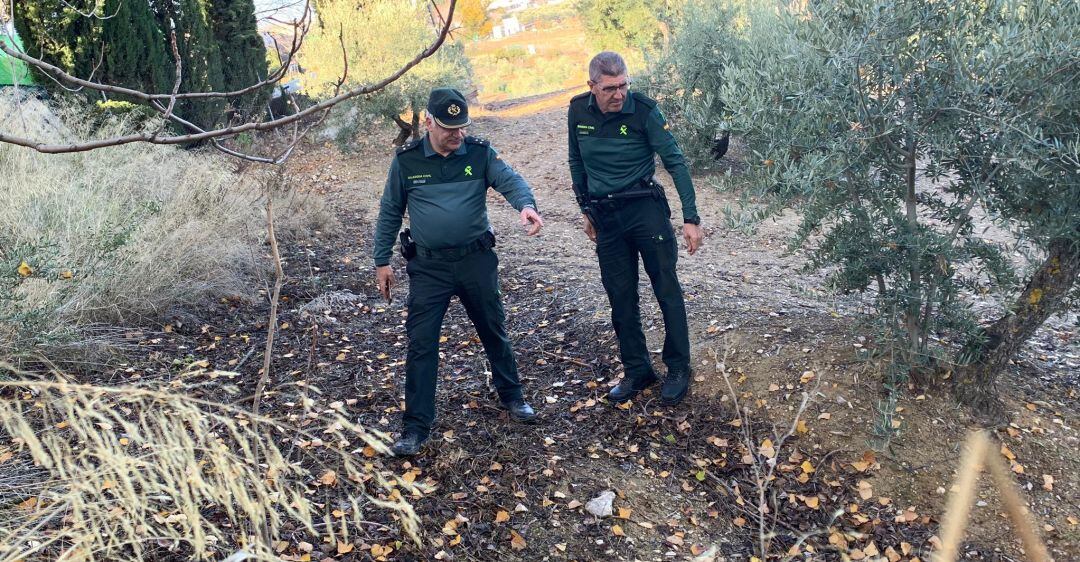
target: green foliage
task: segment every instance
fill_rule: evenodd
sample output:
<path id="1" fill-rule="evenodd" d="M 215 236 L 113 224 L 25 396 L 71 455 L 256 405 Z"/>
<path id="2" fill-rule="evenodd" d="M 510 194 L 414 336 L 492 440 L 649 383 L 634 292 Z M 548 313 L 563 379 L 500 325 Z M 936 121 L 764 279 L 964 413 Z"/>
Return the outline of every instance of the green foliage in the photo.
<path id="1" fill-rule="evenodd" d="M 753 154 L 752 169 L 762 194 L 800 206 L 804 218 L 793 243 L 811 247 L 811 266 L 833 269 L 831 282 L 840 291 L 876 290 L 880 325 L 895 347 L 895 386 L 939 355 L 930 344 L 953 335 L 962 341 L 975 325 L 963 299 L 963 290 L 1013 290 L 1015 278 L 1005 245 L 984 238 L 971 217 L 978 210 L 1040 248 L 1056 237 L 1080 238 L 1078 98 L 1074 84 L 1080 70 L 1080 45 L 1074 31 L 1080 23 L 1080 7 L 1075 2 L 1050 1 L 1033 4 L 1012 0 L 878 2 L 828 0 L 799 12 L 771 2 L 746 7 L 738 16 L 746 20 L 732 48 L 719 51 L 724 75 L 719 97 L 729 104 L 732 128 L 743 135 Z"/>
<path id="2" fill-rule="evenodd" d="M 182 68 L 181 92 L 237 90 L 262 80 L 267 73 L 265 49 L 257 31 L 252 0 L 142 0 L 134 2 L 107 0 L 94 4 L 96 17 L 85 17 L 72 8 L 74 4 L 61 0 L 20 3 L 15 10 L 15 24 L 28 52 L 78 77 L 154 93 L 170 93 L 175 81 L 175 62 L 169 37 L 174 29 Z M 184 100 L 175 107 L 176 114 L 205 128 L 223 123 L 225 104 L 220 100 Z M 270 92 L 264 90 L 232 101 L 236 114 L 243 118 L 264 104 Z M 57 89 L 53 79 L 38 76 L 38 82 Z"/>
<path id="3" fill-rule="evenodd" d="M 68 72 L 81 77 L 89 77 L 98 60 L 101 30 L 98 20 L 81 16 L 63 0 L 37 0 L 32 2 L 20 2 L 13 11 L 15 29 L 28 52 Z M 54 88 L 55 83 L 45 75 L 33 68 L 36 81 Z"/>
<path id="4" fill-rule="evenodd" d="M 579 0 L 578 8 L 594 47 L 600 50 L 624 51 L 630 49 L 647 53 L 656 51 L 663 47 L 668 41 L 670 23 L 677 19 L 683 0 Z"/>
<path id="5" fill-rule="evenodd" d="M 223 87 L 225 91 L 236 91 L 265 80 L 267 75 L 267 51 L 256 27 L 254 0 L 208 0 L 208 18 L 212 25 L 213 36 L 221 56 Z M 239 121 L 247 120 L 252 116 L 261 116 L 262 107 L 270 97 L 270 87 L 259 91 L 231 100 L 232 113 Z"/>
<path id="6" fill-rule="evenodd" d="M 424 5 L 403 0 L 375 0 L 359 5 L 348 0 L 322 0 L 319 17 L 323 27 L 312 31 L 305 43 L 305 49 L 300 53 L 305 91 L 314 96 L 327 96 L 333 93 L 336 82 L 346 72 L 342 54 L 342 41 L 348 57 L 348 70 L 344 88 L 373 83 L 390 75 L 430 44 L 436 36 Z M 415 112 L 425 107 L 430 90 L 437 87 L 454 87 L 467 92 L 471 71 L 462 46 L 448 41 L 437 52 L 380 92 L 346 103 L 332 115 L 331 125 L 355 127 L 357 123 L 340 123 L 342 119 L 353 120 L 374 117 L 392 119 L 406 112 Z"/>
<path id="7" fill-rule="evenodd" d="M 735 10 L 724 4 L 706 0 L 691 0 L 686 4 L 676 25 L 671 47 L 652 64 L 648 73 L 635 79 L 635 86 L 657 99 L 684 152 L 693 163 L 711 162 L 709 151 L 718 133 L 727 130 L 725 107 L 719 95 L 724 83 L 724 64 L 726 59 L 720 56 L 734 41 L 732 22 Z"/>
<path id="8" fill-rule="evenodd" d="M 183 66 L 180 92 L 223 91 L 224 81 L 220 49 L 214 39 L 207 11 L 207 0 L 154 0 L 158 9 L 159 22 L 174 22 L 177 30 L 176 40 Z M 203 100 L 181 100 L 176 105 L 176 113 L 185 119 L 205 129 L 212 128 L 223 120 L 224 102 L 219 99 Z"/>
<path id="9" fill-rule="evenodd" d="M 114 16 L 100 22 L 101 32 L 101 46 L 104 50 L 98 77 L 104 83 L 150 92 L 169 92 L 175 80 L 175 65 L 166 39 L 147 1 L 105 0 L 102 10 L 105 14 Z"/>

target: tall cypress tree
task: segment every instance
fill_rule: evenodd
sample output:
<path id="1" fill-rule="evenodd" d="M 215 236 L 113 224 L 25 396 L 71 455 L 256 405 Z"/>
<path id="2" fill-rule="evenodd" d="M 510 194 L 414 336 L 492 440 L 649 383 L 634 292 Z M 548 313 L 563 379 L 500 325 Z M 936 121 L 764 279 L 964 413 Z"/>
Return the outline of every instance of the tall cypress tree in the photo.
<path id="1" fill-rule="evenodd" d="M 221 56 L 224 89 L 230 91 L 238 90 L 264 80 L 267 74 L 266 48 L 258 32 L 253 0 L 206 0 L 213 36 L 220 50 Z M 243 120 L 258 112 L 269 97 L 271 91 L 267 88 L 261 91 L 231 100 L 234 117 Z"/>
<path id="2" fill-rule="evenodd" d="M 206 0 L 153 0 L 159 26 L 163 30 L 174 30 L 182 65 L 181 92 L 223 91 L 224 85 L 220 52 L 213 38 L 206 11 Z M 176 114 L 205 129 L 212 128 L 223 121 L 224 103 L 221 99 L 181 100 L 175 106 Z"/>
<path id="3" fill-rule="evenodd" d="M 154 93 L 170 92 L 175 80 L 174 62 L 165 37 L 155 18 L 148 0 L 105 0 L 104 13 L 115 16 L 101 21 L 101 43 L 104 53 L 100 77 L 103 82 Z"/>

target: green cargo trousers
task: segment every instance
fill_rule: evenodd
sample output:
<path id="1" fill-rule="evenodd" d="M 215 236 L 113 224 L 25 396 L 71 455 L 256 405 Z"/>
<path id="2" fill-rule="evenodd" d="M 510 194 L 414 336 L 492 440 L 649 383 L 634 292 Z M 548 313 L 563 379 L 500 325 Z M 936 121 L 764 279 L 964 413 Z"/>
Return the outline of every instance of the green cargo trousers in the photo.
<path id="1" fill-rule="evenodd" d="M 505 330 L 505 313 L 501 302 L 497 269 L 498 259 L 493 249 L 485 249 L 452 260 L 418 255 L 408 261 L 406 268 L 409 279 L 408 315 L 406 322 L 408 345 L 406 360 L 405 409 L 403 417 L 403 432 L 414 432 L 423 438 L 427 437 L 434 421 L 436 412 L 435 397 L 439 357 L 439 340 L 442 323 L 452 296 L 458 296 L 482 343 L 491 367 L 493 385 L 503 403 L 522 399 L 522 389 L 512 348 Z"/>
<path id="2" fill-rule="evenodd" d="M 602 279 L 612 311 L 612 321 L 619 343 L 622 362 L 627 380 L 642 381 L 655 375 L 649 356 L 641 321 L 638 290 L 639 270 L 639 256 L 649 278 L 663 316 L 665 331 L 662 358 L 669 372 L 689 370 L 690 350 L 687 318 L 683 295 L 676 271 L 678 252 L 677 241 L 670 220 L 670 208 L 665 198 L 640 197 L 631 199 L 605 201 L 595 205 L 597 239 L 596 248 Z"/>

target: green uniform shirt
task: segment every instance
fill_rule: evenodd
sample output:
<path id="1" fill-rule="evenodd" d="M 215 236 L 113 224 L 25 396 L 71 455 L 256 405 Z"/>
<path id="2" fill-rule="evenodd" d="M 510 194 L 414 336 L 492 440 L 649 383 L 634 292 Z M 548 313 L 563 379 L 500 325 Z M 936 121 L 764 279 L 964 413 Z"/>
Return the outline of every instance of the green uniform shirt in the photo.
<path id="1" fill-rule="evenodd" d="M 685 159 L 674 137 L 665 127 L 665 120 L 653 99 L 633 91 L 626 98 L 620 112 L 604 114 L 596 104 L 595 98 L 590 92 L 573 97 L 568 110 L 569 146 L 569 164 L 574 185 L 583 185 L 587 179 L 589 195 L 598 197 L 633 187 L 638 180 L 652 177 L 655 172 L 654 153 L 659 155 L 664 166 L 672 177 L 681 201 L 684 219 L 698 216 L 695 193 Z"/>
<path id="2" fill-rule="evenodd" d="M 486 209 L 486 196 L 489 185 L 501 193 L 518 212 L 525 207 L 536 208 L 535 199 L 527 182 L 500 158 L 487 141 L 468 136 L 459 148 L 445 157 L 436 152 L 425 134 L 422 140 L 412 142 L 399 149 L 391 165 L 381 201 L 374 239 L 374 261 L 376 266 L 388 265 L 405 210 L 409 212 L 411 235 L 417 244 L 430 249 L 442 249 L 463 246 L 481 237 L 490 227 Z"/>

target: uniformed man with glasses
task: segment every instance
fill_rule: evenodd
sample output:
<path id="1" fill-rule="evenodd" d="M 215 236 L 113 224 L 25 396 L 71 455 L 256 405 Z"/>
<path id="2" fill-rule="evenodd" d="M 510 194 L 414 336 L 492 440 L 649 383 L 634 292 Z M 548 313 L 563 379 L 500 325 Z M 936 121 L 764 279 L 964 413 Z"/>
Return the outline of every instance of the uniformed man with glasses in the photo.
<path id="1" fill-rule="evenodd" d="M 688 393 L 691 377 L 689 334 L 684 299 L 676 271 L 678 246 L 670 218 L 671 212 L 664 190 L 654 179 L 656 154 L 672 178 L 682 205 L 682 235 L 692 256 L 703 242 L 690 174 L 682 153 L 655 101 L 637 92 L 631 92 L 626 63 L 616 52 L 601 52 L 589 62 L 589 92 L 573 97 L 568 110 L 569 163 L 575 195 L 584 217 L 584 232 L 595 242 L 602 280 L 611 306 L 613 326 L 617 334 L 624 371 L 624 379 L 607 394 L 614 402 L 625 402 L 660 380 L 652 366 L 641 323 L 638 290 L 639 259 L 644 266 L 663 315 L 665 330 L 662 359 L 668 370 L 660 390 L 660 402 L 667 405 L 679 404 Z"/>
<path id="2" fill-rule="evenodd" d="M 403 426 L 400 438 L 390 447 L 396 456 L 414 456 L 427 439 L 435 418 L 435 396 L 441 324 L 452 297 L 457 295 L 474 326 L 491 365 L 492 382 L 511 419 L 521 422 L 533 422 L 537 415 L 523 397 L 515 359 L 504 325 L 505 317 L 500 298 L 494 235 L 487 216 L 486 197 L 489 187 L 501 193 L 518 212 L 529 237 L 537 234 L 543 226 L 532 191 L 526 181 L 500 158 L 487 141 L 465 135 L 466 128 L 471 122 L 465 97 L 455 89 L 435 89 L 430 94 L 425 122 L 427 135 L 400 148 L 392 162 L 382 198 L 375 232 L 374 257 L 377 284 L 384 298 L 389 301 L 395 281 L 389 262 L 406 209 L 411 220 L 400 241 L 410 285 L 406 326 L 408 338 Z"/>

